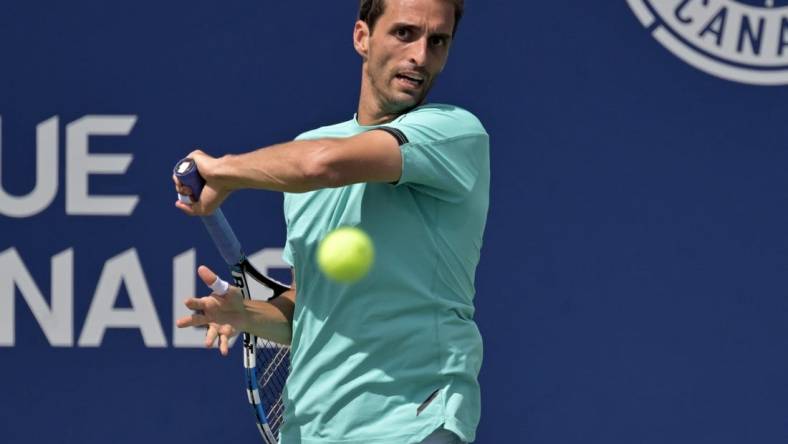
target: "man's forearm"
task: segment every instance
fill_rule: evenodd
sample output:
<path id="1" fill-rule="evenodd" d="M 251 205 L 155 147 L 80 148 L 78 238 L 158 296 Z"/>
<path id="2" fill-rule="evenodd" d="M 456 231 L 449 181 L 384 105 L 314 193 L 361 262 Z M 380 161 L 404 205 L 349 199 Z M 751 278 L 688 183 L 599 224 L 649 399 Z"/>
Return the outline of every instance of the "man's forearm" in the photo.
<path id="1" fill-rule="evenodd" d="M 321 138 L 321 140 L 296 141 L 275 145 L 239 155 L 227 155 L 220 158 L 215 173 L 215 179 L 230 191 L 240 189 L 249 188 L 288 192 L 304 192 L 338 185 L 332 182 L 330 167 L 330 158 L 331 142 Z"/>
<path id="2" fill-rule="evenodd" d="M 362 182 L 394 182 L 400 178 L 402 167 L 402 160 L 397 140 L 382 131 L 369 131 L 349 138 L 329 138 L 296 141 L 275 145 L 239 155 L 229 155 L 219 158 L 208 172 L 213 180 L 228 192 L 245 188 L 262 189 L 295 193 L 342 186 Z"/>

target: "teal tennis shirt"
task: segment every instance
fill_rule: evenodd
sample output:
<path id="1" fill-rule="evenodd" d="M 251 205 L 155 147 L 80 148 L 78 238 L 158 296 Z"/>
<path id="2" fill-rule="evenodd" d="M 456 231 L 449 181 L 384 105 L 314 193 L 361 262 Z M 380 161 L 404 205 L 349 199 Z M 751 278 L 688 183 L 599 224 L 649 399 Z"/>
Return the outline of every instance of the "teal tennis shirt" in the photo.
<path id="1" fill-rule="evenodd" d="M 296 269 L 297 296 L 293 322 L 292 369 L 285 389 L 285 421 L 281 433 L 281 444 L 417 444 L 441 425 L 468 442 L 473 441 L 480 414 L 480 393 L 477 378 L 482 360 L 482 340 L 474 320 L 474 280 L 487 216 L 489 195 L 489 138 L 480 121 L 466 110 L 449 105 L 424 105 L 380 126 L 360 126 L 356 119 L 304 133 L 297 139 L 341 138 L 384 127 L 401 141 L 403 172 L 398 183 L 364 183 L 297 194 L 285 193 L 284 207 L 288 233 L 283 258 Z M 330 282 L 317 268 L 316 251 L 320 239 L 339 226 L 356 226 L 366 231 L 374 242 L 376 257 L 370 273 L 352 286 Z"/>

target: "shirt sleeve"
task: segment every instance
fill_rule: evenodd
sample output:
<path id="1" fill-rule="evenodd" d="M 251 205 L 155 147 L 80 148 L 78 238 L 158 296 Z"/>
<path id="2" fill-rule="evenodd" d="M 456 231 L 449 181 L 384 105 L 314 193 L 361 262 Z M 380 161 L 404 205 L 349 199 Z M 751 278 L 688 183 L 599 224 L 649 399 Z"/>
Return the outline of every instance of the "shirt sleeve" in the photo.
<path id="1" fill-rule="evenodd" d="M 461 201 L 473 190 L 481 169 L 486 167 L 489 154 L 489 137 L 481 124 L 473 114 L 460 108 L 443 105 L 430 105 L 414 110 L 386 126 L 402 133 L 405 137 L 405 143 L 401 143 L 402 163 L 402 174 L 395 186 L 408 186 L 439 199 L 451 202 Z"/>

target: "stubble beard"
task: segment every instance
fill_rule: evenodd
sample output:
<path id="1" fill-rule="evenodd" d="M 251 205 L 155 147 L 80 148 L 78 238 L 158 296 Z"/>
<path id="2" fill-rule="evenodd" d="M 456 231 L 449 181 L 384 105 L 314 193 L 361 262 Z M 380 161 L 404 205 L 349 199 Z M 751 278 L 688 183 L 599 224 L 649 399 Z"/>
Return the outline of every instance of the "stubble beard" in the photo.
<path id="1" fill-rule="evenodd" d="M 429 83 L 425 83 L 417 96 L 412 96 L 402 92 L 398 92 L 393 84 L 395 78 L 393 73 L 383 72 L 372 72 L 368 65 L 367 70 L 367 74 L 372 92 L 381 110 L 387 114 L 396 115 L 400 115 L 422 104 L 425 100 L 434 82 L 434 78 L 429 78 Z M 397 99 L 395 95 L 401 95 L 406 96 L 410 99 L 404 100 Z"/>

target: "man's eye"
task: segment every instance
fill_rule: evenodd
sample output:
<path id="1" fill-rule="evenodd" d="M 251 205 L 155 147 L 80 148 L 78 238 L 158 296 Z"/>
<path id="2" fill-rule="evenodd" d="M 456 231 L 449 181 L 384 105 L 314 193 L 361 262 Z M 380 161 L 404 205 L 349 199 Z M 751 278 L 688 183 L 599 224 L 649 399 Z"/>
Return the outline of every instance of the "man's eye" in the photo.
<path id="1" fill-rule="evenodd" d="M 408 29 L 404 28 L 399 28 L 395 30 L 395 33 L 396 37 L 403 39 L 407 39 L 410 35 L 410 31 Z"/>
<path id="2" fill-rule="evenodd" d="M 433 46 L 441 46 L 445 45 L 445 39 L 441 37 L 432 37 L 430 40 L 430 44 Z"/>

